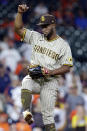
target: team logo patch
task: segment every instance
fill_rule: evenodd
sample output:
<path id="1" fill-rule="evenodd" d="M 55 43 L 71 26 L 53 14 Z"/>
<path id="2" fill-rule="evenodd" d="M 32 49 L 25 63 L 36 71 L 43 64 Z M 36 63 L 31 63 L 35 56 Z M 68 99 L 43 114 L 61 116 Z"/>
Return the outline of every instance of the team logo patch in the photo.
<path id="1" fill-rule="evenodd" d="M 70 56 L 69 61 L 70 62 L 72 62 L 72 58 Z"/>
<path id="2" fill-rule="evenodd" d="M 72 57 L 69 57 L 68 60 L 69 63 L 72 64 Z"/>

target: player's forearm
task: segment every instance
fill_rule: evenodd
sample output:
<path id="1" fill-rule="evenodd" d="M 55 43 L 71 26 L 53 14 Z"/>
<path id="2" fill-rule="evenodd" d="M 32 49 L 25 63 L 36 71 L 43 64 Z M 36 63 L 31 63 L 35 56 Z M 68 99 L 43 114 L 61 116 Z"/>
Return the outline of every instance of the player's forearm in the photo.
<path id="1" fill-rule="evenodd" d="M 50 70 L 49 75 L 62 75 L 70 71 L 70 67 L 68 66 L 63 66 L 59 68 L 51 71 Z"/>
<path id="2" fill-rule="evenodd" d="M 15 17 L 15 22 L 14 27 L 15 25 L 15 30 L 16 32 L 23 27 L 22 15 L 23 14 L 18 12 L 16 18 Z"/>

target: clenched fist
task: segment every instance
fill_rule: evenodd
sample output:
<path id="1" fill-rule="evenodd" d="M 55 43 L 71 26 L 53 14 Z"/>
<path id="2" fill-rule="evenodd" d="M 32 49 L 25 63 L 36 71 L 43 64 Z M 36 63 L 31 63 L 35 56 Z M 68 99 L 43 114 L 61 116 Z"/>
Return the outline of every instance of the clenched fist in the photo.
<path id="1" fill-rule="evenodd" d="M 29 8 L 26 4 L 23 4 L 18 6 L 18 11 L 19 13 L 23 13 L 27 11 Z"/>

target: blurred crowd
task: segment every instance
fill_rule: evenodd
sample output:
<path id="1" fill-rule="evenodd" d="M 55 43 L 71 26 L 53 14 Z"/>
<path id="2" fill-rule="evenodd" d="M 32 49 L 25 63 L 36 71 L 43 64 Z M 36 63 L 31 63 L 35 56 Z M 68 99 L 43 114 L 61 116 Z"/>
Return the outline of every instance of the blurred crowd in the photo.
<path id="1" fill-rule="evenodd" d="M 0 0 L 0 131 L 44 131 L 44 127 L 41 113 L 40 100 L 40 96 L 38 95 L 33 95 L 32 98 L 32 111 L 34 119 L 34 123 L 33 124 L 29 126 L 24 120 L 22 116 L 22 111 L 23 111 L 21 103 L 21 82 L 24 77 L 27 73 L 26 67 L 30 62 L 32 51 L 32 46 L 27 44 L 23 43 L 20 38 L 14 31 L 14 20 L 17 10 L 17 5 L 23 3 L 27 3 L 28 6 L 29 4 L 30 9 L 23 17 L 24 24 L 27 28 L 34 29 L 40 32 L 40 30 L 36 25 L 37 21 L 38 23 L 38 19 L 42 14 L 49 13 L 55 15 L 57 22 L 57 27 L 61 26 L 62 25 L 65 27 L 71 27 L 71 26 L 76 29 L 75 30 L 79 29 L 85 31 L 87 28 L 87 0 L 53 0 L 49 1 L 43 0 L 38 0 L 36 1 L 32 0 L 26 1 L 28 0 Z M 80 70 L 78 74 L 73 66 L 73 68 L 70 72 L 65 75 L 60 77 L 58 81 L 58 95 L 53 114 L 54 115 L 55 125 L 57 131 L 87 131 L 87 70 Z M 63 38 L 67 40 L 66 36 L 62 36 Z"/>
<path id="2" fill-rule="evenodd" d="M 87 29 L 87 1 L 85 0 L 53 0 L 49 1 L 45 0 L 36 0 L 38 1 L 32 0 L 33 1 L 29 0 L 30 1 L 24 0 L 12 0 L 14 1 L 8 0 L 0 0 L 0 26 L 6 26 L 9 21 L 13 20 L 17 11 L 17 6 L 20 4 L 26 3 L 29 7 L 29 11 L 23 16 L 24 20 L 24 23 L 29 26 L 29 24 L 31 28 L 35 28 L 35 24 L 37 23 L 39 17 L 43 14 L 48 13 L 52 14 L 56 17 L 57 23 L 57 25 L 71 26 L 71 25 L 77 28 L 83 29 Z"/>

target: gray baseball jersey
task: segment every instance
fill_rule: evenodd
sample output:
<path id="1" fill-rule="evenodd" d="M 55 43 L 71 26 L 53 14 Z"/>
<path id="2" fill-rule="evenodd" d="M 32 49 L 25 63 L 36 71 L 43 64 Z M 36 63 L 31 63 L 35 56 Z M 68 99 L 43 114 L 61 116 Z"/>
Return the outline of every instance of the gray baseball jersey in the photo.
<path id="1" fill-rule="evenodd" d="M 26 32 L 24 37 L 24 41 L 32 45 L 32 52 L 31 63 L 34 64 L 39 64 L 39 65 L 47 68 L 51 70 L 56 69 L 62 66 L 63 65 L 67 65 L 71 66 L 73 65 L 72 61 L 72 57 L 70 48 L 68 43 L 60 37 L 58 36 L 55 40 L 49 41 L 46 40 L 43 34 L 41 34 L 35 31 L 31 31 L 27 29 L 25 29 L 25 33 Z"/>

